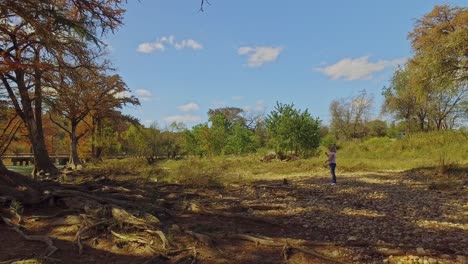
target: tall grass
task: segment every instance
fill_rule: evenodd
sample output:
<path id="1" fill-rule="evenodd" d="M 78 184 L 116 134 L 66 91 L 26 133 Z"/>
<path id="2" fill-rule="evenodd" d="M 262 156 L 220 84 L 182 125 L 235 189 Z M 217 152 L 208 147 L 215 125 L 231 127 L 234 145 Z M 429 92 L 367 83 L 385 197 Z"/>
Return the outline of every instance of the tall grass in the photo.
<path id="1" fill-rule="evenodd" d="M 226 183 L 242 183 L 266 179 L 280 179 L 299 176 L 318 175 L 328 175 L 328 169 L 326 164 L 325 147 L 321 147 L 315 157 L 285 162 L 274 160 L 270 162 L 262 162 L 261 160 L 264 154 L 254 154 L 246 156 L 222 156 L 206 158 L 191 157 L 180 160 L 167 160 L 151 165 L 147 165 L 144 159 L 109 160 L 98 166 L 105 174 L 118 174 L 147 180 L 174 182 L 198 185 L 220 185 Z M 379 138 L 372 138 L 361 141 L 338 142 L 339 149 L 337 153 L 338 173 L 357 171 L 367 172 L 374 171 L 399 170 L 407 170 L 424 167 L 434 169 L 439 169 L 443 172 L 455 167 L 468 168 L 468 134 L 457 131 L 444 131 L 409 135 L 401 139 Z"/>
<path id="2" fill-rule="evenodd" d="M 389 170 L 403 170 L 424 167 L 439 167 L 462 166 L 468 166 L 468 133 L 460 131 L 442 131 L 438 132 L 421 133 L 409 135 L 400 139 L 378 138 L 372 138 L 364 141 L 350 142 L 343 142 L 339 143 L 340 149 L 338 153 L 339 161 L 340 166 L 347 169 L 374 170 L 372 169 Z"/>

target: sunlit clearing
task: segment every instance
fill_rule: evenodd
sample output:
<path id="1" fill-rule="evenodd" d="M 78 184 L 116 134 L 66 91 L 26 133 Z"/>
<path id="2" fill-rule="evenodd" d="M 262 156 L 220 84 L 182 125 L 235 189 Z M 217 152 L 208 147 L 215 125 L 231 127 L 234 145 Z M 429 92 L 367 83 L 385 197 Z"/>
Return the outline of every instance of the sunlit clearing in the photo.
<path id="1" fill-rule="evenodd" d="M 385 215 L 385 214 L 377 212 L 377 211 L 361 209 L 355 210 L 357 209 L 348 208 L 346 208 L 340 212 L 345 215 L 355 216 L 374 217 L 384 217 Z"/>
<path id="2" fill-rule="evenodd" d="M 416 222 L 416 225 L 423 228 L 436 229 L 448 229 L 446 228 L 455 229 L 460 229 L 466 231 L 468 231 L 468 224 L 461 224 L 449 222 L 444 222 L 425 220 L 421 220 Z"/>

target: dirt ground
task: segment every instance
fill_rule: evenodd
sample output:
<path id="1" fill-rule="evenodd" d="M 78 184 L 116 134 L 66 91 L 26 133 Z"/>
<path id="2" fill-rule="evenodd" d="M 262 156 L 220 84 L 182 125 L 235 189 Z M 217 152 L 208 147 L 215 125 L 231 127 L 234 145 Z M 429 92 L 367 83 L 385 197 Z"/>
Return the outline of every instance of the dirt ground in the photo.
<path id="1" fill-rule="evenodd" d="M 22 231 L 28 235 L 38 235 L 50 237 L 57 251 L 48 257 L 43 257 L 47 247 L 44 243 L 26 240 L 9 226 L 0 221 L 0 263 L 27 263 L 17 261 L 30 259 L 28 263 L 193 263 L 425 263 L 467 263 L 468 251 L 468 187 L 466 181 L 454 186 L 448 186 L 431 183 L 416 172 L 397 173 L 396 172 L 340 175 L 336 186 L 331 186 L 327 175 L 304 176 L 272 181 L 262 181 L 246 184 L 231 184 L 227 186 L 187 186 L 154 182 L 145 184 L 134 180 L 121 181 L 116 178 L 89 178 L 81 176 L 72 180 L 81 184 L 64 184 L 66 188 L 98 197 L 109 197 L 130 202 L 141 212 L 149 212 L 159 219 L 158 229 L 165 234 L 169 243 L 164 247 L 160 238 L 149 232 L 135 231 L 139 238 L 123 238 L 111 233 L 111 224 L 93 228 L 93 233 L 82 237 L 83 250 L 79 255 L 77 235 L 87 220 L 86 211 L 76 206 L 83 198 L 71 195 L 67 198 L 51 200 L 33 208 L 25 207 L 22 213 Z"/>

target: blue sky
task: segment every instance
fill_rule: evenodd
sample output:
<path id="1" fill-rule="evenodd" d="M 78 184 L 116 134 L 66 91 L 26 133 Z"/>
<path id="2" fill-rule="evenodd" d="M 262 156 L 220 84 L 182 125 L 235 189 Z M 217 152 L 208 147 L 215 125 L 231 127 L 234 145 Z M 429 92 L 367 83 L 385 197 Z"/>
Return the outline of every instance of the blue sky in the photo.
<path id="1" fill-rule="evenodd" d="M 381 90 L 389 83 L 393 70 L 411 56 L 410 44 L 406 37 L 413 27 L 415 20 L 432 10 L 434 5 L 441 4 L 467 6 L 468 1 L 398 0 L 386 1 L 365 0 L 293 1 L 251 0 L 211 0 L 204 12 L 199 12 L 199 1 L 165 0 L 131 0 L 126 6 L 125 25 L 112 35 L 107 36 L 106 41 L 109 45 L 109 57 L 136 97 L 140 97 L 142 106 L 126 108 L 125 112 L 139 118 L 142 123 L 149 124 L 155 121 L 162 127 L 174 121 L 182 121 L 189 126 L 207 121 L 207 110 L 227 106 L 239 107 L 251 112 L 270 112 L 278 101 L 284 103 L 294 103 L 297 108 L 305 109 L 328 124 L 330 118 L 328 108 L 331 100 L 351 97 L 364 90 L 373 95 L 375 100 L 374 111 L 377 116 L 382 102 Z"/>

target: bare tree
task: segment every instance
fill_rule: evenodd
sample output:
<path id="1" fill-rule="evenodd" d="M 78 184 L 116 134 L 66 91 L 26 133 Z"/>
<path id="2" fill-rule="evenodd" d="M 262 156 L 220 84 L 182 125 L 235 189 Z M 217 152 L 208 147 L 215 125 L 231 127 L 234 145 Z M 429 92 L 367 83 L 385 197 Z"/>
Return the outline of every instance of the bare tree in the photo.
<path id="1" fill-rule="evenodd" d="M 333 100 L 330 105 L 330 112 L 332 117 L 331 126 L 331 132 L 338 138 L 348 139 L 365 137 L 365 125 L 369 120 L 373 103 L 373 97 L 366 93 L 366 91 L 361 91 L 358 95 L 349 99 L 345 99 Z"/>

